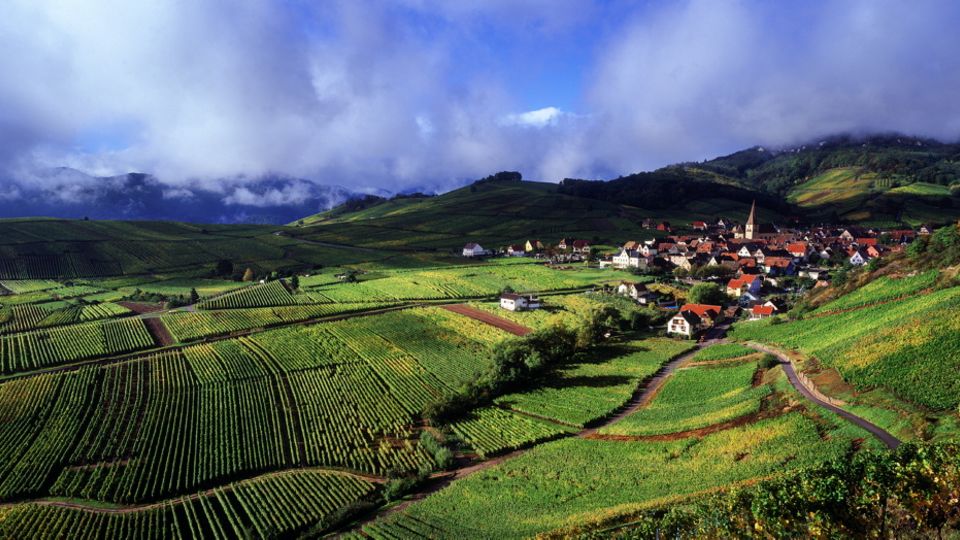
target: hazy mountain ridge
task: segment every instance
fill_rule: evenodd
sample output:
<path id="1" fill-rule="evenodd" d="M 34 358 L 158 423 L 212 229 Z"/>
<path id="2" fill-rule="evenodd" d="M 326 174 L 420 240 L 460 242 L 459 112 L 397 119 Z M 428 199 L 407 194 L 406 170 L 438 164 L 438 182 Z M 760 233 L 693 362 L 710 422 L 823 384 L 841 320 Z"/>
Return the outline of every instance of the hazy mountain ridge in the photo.
<path id="1" fill-rule="evenodd" d="M 44 216 L 68 218 L 139 220 L 167 220 L 206 223 L 285 223 L 302 216 L 331 208 L 360 194 L 338 185 L 321 185 L 304 179 L 281 176 L 268 176 L 249 182 L 224 180 L 222 192 L 194 186 L 173 186 L 161 182 L 154 176 L 143 173 L 131 173 L 115 176 L 97 177 L 69 168 L 56 168 L 35 172 L 36 181 L 29 187 L 13 182 L 4 197 L 0 197 L 0 214 L 7 216 Z"/>

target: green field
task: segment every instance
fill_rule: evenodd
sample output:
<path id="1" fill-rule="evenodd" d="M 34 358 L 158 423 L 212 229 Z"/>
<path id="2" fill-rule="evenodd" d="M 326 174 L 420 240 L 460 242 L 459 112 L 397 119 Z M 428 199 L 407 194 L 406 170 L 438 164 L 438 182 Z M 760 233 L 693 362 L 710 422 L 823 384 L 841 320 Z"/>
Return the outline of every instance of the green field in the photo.
<path id="1" fill-rule="evenodd" d="M 621 442 L 569 438 L 541 445 L 519 457 L 470 476 L 388 518 L 363 527 L 363 532 L 371 538 L 425 537 L 438 538 L 523 538 L 565 527 L 600 521 L 658 503 L 667 502 L 751 479 L 781 474 L 790 469 L 845 455 L 855 437 L 863 437 L 863 432 L 827 419 L 814 420 L 796 412 L 755 424 L 717 433 L 701 439 L 686 439 L 668 442 Z M 822 429 L 826 429 L 830 437 L 820 438 Z"/>
<path id="2" fill-rule="evenodd" d="M 771 392 L 767 385 L 752 386 L 754 375 L 758 369 L 757 362 L 745 362 L 740 364 L 690 367 L 678 370 L 667 382 L 648 405 L 620 421 L 602 429 L 601 434 L 643 436 L 682 432 L 719 424 L 757 412 L 761 406 L 761 400 Z"/>
<path id="3" fill-rule="evenodd" d="M 626 343 L 608 351 L 602 350 L 597 352 L 598 358 L 564 366 L 553 375 L 548 383 L 529 391 L 510 394 L 498 398 L 497 404 L 503 407 L 575 427 L 581 428 L 611 414 L 631 398 L 640 382 L 656 373 L 665 362 L 689 349 L 690 345 L 684 342 L 664 339 L 649 339 Z"/>

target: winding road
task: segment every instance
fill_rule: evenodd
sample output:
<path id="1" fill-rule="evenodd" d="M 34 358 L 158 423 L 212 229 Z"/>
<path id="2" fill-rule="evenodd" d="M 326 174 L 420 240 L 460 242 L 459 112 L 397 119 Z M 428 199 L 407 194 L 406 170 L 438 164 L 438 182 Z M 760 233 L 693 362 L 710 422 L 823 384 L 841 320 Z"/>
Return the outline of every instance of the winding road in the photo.
<path id="1" fill-rule="evenodd" d="M 896 449 L 903 442 L 888 432 L 863 418 L 853 414 L 846 410 L 826 402 L 817 397 L 812 393 L 801 383 L 791 360 L 782 352 L 770 347 L 753 344 L 746 344 L 752 349 L 771 354 L 777 357 L 790 382 L 798 392 L 808 400 L 822 407 L 831 411 L 870 433 L 892 450 Z"/>

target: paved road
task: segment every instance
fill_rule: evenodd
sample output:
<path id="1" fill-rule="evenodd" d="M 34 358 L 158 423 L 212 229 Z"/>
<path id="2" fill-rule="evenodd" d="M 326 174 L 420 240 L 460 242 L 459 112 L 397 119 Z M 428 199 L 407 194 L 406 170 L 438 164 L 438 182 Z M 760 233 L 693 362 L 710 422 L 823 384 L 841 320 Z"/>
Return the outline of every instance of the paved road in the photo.
<path id="1" fill-rule="evenodd" d="M 789 358 L 781 352 L 773 348 L 749 344 L 747 346 L 756 350 L 772 354 L 777 357 L 791 383 L 804 397 L 820 406 L 837 414 L 845 419 L 871 433 L 892 450 L 897 448 L 901 444 L 900 440 L 888 432 L 872 423 L 841 408 L 826 402 L 813 395 L 800 381 L 793 365 Z"/>

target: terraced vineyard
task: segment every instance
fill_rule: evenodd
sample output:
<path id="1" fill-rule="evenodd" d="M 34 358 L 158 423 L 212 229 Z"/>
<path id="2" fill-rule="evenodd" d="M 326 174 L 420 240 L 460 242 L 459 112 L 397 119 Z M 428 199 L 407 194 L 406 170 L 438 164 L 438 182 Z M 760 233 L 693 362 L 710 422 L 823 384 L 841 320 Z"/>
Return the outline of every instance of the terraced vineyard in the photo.
<path id="1" fill-rule="evenodd" d="M 955 376 L 960 368 L 960 286 L 911 297 L 892 303 L 869 306 L 862 309 L 817 317 L 781 324 L 774 324 L 764 321 L 738 325 L 731 335 L 738 339 L 762 341 L 800 350 L 839 370 L 844 379 L 861 389 L 877 387 L 888 389 L 904 399 L 936 410 L 955 409 L 960 402 L 960 380 Z"/>

